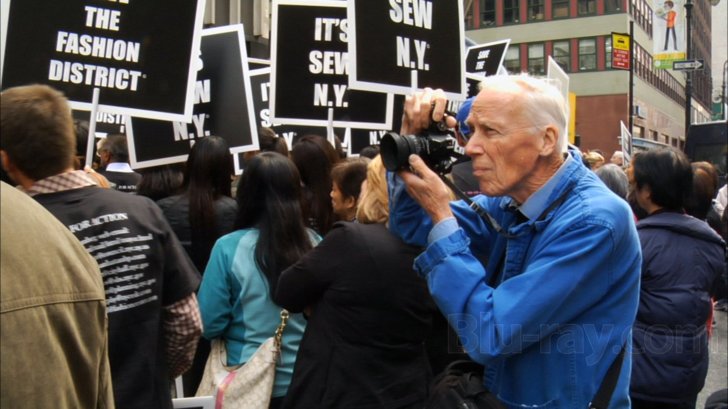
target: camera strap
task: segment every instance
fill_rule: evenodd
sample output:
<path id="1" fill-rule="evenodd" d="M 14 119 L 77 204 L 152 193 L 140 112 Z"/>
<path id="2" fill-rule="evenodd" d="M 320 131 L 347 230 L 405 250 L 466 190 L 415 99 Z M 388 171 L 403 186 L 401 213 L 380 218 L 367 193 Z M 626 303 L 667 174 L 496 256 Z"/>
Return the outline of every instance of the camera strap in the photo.
<path id="1" fill-rule="evenodd" d="M 453 183 L 450 179 L 443 175 L 439 175 L 445 184 L 455 193 L 457 197 L 466 202 L 471 209 L 483 219 L 498 233 L 504 236 L 505 238 L 510 239 L 518 237 L 519 236 L 511 234 L 504 230 L 500 225 L 491 215 L 476 203 Z"/>
<path id="2" fill-rule="evenodd" d="M 474 211 L 490 225 L 494 230 L 508 239 L 512 239 L 518 237 L 518 235 L 511 234 L 501 227 L 499 223 L 486 211 L 482 208 L 460 189 L 449 179 L 443 175 L 439 175 L 443 181 L 458 197 L 466 202 L 470 208 Z M 561 205 L 566 199 L 571 191 L 571 188 L 568 188 L 542 212 L 536 220 L 537 221 L 541 221 L 545 219 L 547 215 Z"/>

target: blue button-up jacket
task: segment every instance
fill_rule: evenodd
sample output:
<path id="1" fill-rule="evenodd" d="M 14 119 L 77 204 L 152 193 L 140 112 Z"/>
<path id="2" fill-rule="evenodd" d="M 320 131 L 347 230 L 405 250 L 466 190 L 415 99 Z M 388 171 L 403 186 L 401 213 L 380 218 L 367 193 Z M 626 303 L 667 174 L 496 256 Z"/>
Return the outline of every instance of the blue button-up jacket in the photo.
<path id="1" fill-rule="evenodd" d="M 427 237 L 432 227 L 431 220 L 406 192 L 402 180 L 389 173 L 390 207 L 390 229 L 409 243 L 428 246 L 415 262 L 415 268 L 426 278 L 433 298 L 456 330 L 469 356 L 486 366 L 485 384 L 508 408 L 586 408 L 596 393 L 608 369 L 626 343 L 626 352 L 619 379 L 609 408 L 628 408 L 631 364 L 631 331 L 638 305 L 641 251 L 633 217 L 628 204 L 608 190 L 597 177 L 582 164 L 578 152 L 571 151 L 571 158 L 549 182 L 547 198 L 526 213 L 540 216 L 517 224 L 512 198 L 477 196 L 473 199 L 506 229 L 507 235 L 497 232 L 462 200 L 451 204 L 458 226 L 453 232 L 428 244 Z"/>

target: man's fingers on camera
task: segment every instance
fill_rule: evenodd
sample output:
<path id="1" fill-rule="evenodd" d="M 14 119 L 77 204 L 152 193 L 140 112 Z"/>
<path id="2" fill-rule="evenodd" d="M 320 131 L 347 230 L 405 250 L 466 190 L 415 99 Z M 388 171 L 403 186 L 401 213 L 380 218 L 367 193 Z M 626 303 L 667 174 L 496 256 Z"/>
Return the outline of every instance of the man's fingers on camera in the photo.
<path id="1" fill-rule="evenodd" d="M 416 118 L 418 125 L 421 129 L 426 129 L 429 125 L 433 107 L 432 105 L 433 101 L 433 90 L 430 88 L 425 88 L 419 95 L 419 103 L 417 107 Z"/>
<path id="2" fill-rule="evenodd" d="M 405 96 L 404 109 L 402 119 L 401 130 L 400 134 L 407 134 L 412 133 L 413 123 L 412 113 L 415 102 L 415 96 L 411 95 Z"/>
<path id="3" fill-rule="evenodd" d="M 432 92 L 431 101 L 431 117 L 433 121 L 438 122 L 442 120 L 445 116 L 447 103 L 447 99 L 444 93 L 441 89 L 437 89 Z"/>
<path id="4" fill-rule="evenodd" d="M 424 179 L 428 179 L 436 175 L 432 172 L 421 158 L 421 157 L 415 154 L 411 154 L 408 159 L 412 172 L 419 176 L 419 178 Z"/>
<path id="5" fill-rule="evenodd" d="M 457 124 L 457 119 L 456 117 L 451 115 L 447 115 L 445 118 L 446 122 L 448 128 L 455 128 Z"/>
<path id="6" fill-rule="evenodd" d="M 429 170 L 422 160 L 416 154 L 412 154 L 409 158 L 409 162 L 410 166 L 408 170 L 402 170 L 398 171 L 398 175 L 403 179 L 408 186 L 422 183 L 423 177 L 423 171 Z"/>

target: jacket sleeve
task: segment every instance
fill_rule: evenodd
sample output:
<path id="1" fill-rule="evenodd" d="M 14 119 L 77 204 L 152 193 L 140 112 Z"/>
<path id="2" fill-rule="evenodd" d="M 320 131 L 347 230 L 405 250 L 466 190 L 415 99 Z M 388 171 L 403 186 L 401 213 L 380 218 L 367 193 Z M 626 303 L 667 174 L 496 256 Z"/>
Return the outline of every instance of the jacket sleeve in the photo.
<path id="1" fill-rule="evenodd" d="M 540 242 L 549 243 L 534 250 L 521 273 L 505 280 L 495 289 L 486 285 L 484 268 L 471 253 L 468 238 L 462 229 L 430 245 L 416 261 L 415 266 L 427 279 L 430 290 L 438 306 L 457 331 L 466 350 L 475 360 L 484 364 L 498 356 L 517 353 L 548 336 L 561 324 L 570 322 L 596 302 L 603 300 L 613 280 L 614 260 L 620 257 L 615 254 L 615 235 L 611 229 L 599 224 L 585 224 L 553 233 Z M 623 262 L 631 264 L 630 270 L 639 271 L 639 256 Z M 634 283 L 626 282 L 623 286 L 636 285 L 639 278 L 635 273 Z"/>
<path id="2" fill-rule="evenodd" d="M 191 367 L 199 339 L 202 332 L 202 324 L 200 316 L 199 307 L 196 296 L 193 292 L 187 297 L 170 306 L 164 307 L 164 329 L 166 344 L 167 360 L 171 379 L 181 375 Z"/>
<path id="3" fill-rule="evenodd" d="M 423 247 L 427 244 L 427 236 L 432 228 L 432 223 L 431 219 L 418 204 L 409 195 L 406 191 L 405 184 L 399 176 L 392 172 L 387 171 L 387 181 L 389 200 L 389 228 L 391 232 L 402 239 L 405 243 L 418 246 Z"/>
<path id="4" fill-rule="evenodd" d="M 219 239 L 211 253 L 198 293 L 198 297 L 203 326 L 203 336 L 208 339 L 220 338 L 224 333 L 232 318 L 233 303 L 236 297 L 233 293 L 230 270 L 231 258 L 225 251 L 223 244 Z"/>
<path id="5" fill-rule="evenodd" d="M 433 227 L 431 219 L 416 201 L 410 197 L 401 178 L 392 172 L 387 172 L 389 201 L 389 227 L 390 231 L 407 243 L 413 245 L 423 247 L 427 245 L 428 236 Z M 482 218 L 463 201 L 459 200 L 450 203 L 452 211 L 460 226 L 472 240 L 472 247 L 477 256 L 484 257 L 479 252 L 490 247 L 493 237 L 496 233 L 490 227 L 486 226 Z M 491 206 L 496 201 L 481 195 L 474 199 L 481 207 Z"/>

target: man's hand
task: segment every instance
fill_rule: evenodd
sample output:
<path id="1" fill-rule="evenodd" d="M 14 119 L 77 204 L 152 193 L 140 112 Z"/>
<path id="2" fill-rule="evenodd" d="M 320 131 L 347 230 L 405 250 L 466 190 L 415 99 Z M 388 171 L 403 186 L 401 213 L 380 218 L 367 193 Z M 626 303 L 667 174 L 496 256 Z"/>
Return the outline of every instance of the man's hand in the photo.
<path id="1" fill-rule="evenodd" d="M 448 127 L 454 127 L 456 124 L 456 118 L 450 116 L 446 117 L 445 112 L 447 103 L 447 99 L 444 93 L 441 89 L 434 90 L 426 87 L 423 91 L 407 96 L 404 105 L 404 109 L 400 133 L 402 135 L 417 134 L 429 127 L 432 121 L 438 122 L 446 118 Z"/>
<path id="2" fill-rule="evenodd" d="M 428 168 L 422 159 L 418 156 L 413 154 L 409 156 L 409 161 L 412 171 L 401 171 L 397 173 L 404 181 L 409 194 L 430 216 L 434 224 L 453 215 L 449 205 L 451 194 L 448 188 L 438 175 Z"/>

